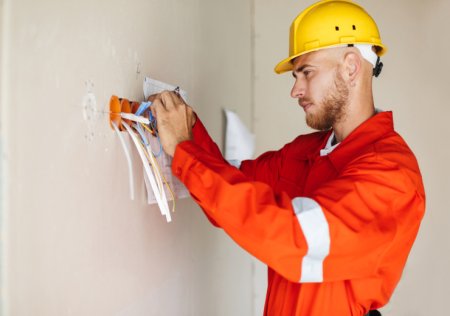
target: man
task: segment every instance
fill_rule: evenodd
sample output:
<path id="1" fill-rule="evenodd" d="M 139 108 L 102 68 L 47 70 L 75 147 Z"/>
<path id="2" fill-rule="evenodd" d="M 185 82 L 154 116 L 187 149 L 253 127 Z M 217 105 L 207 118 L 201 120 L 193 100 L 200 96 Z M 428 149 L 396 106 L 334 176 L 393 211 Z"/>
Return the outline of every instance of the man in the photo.
<path id="1" fill-rule="evenodd" d="M 320 132 L 300 136 L 278 151 L 268 152 L 253 160 L 244 161 L 238 170 L 227 163 L 190 107 L 175 93 L 165 92 L 157 96 L 153 104 L 163 148 L 173 158 L 172 169 L 215 225 L 222 227 L 237 243 L 268 266 L 268 288 L 264 314 L 317 316 L 332 315 L 364 315 L 385 305 L 398 282 L 424 213 L 425 197 L 421 176 L 415 157 L 404 141 L 393 129 L 392 113 L 375 111 L 372 93 L 372 74 L 378 76 L 381 69 L 379 58 L 385 51 L 375 23 L 362 7 L 350 1 L 325 0 L 310 6 L 295 19 L 291 27 L 289 57 L 276 66 L 276 73 L 292 70 L 295 81 L 291 94 L 304 110 L 307 124 Z"/>

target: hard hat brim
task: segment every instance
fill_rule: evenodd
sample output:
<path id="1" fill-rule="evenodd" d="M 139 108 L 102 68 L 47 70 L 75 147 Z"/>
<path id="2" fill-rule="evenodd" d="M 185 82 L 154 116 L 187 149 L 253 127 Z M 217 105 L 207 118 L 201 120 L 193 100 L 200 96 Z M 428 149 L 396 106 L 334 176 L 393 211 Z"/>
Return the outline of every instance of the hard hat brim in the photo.
<path id="1" fill-rule="evenodd" d="M 274 69 L 274 70 L 277 74 L 281 74 L 285 72 L 293 70 L 293 65 L 292 60 L 302 55 L 303 54 L 299 54 L 297 55 L 291 56 L 285 59 L 278 63 Z"/>
<path id="2" fill-rule="evenodd" d="M 347 46 L 348 44 L 344 45 L 340 44 L 338 45 L 334 45 L 326 47 L 322 47 L 317 49 L 306 51 L 289 57 L 285 59 L 278 63 L 274 69 L 274 70 L 277 74 L 281 74 L 288 71 L 292 71 L 293 69 L 293 65 L 292 61 L 296 58 L 303 55 L 316 51 L 324 49 L 331 48 Z M 377 52 L 376 52 L 378 56 L 381 56 L 385 54 L 387 50 L 386 46 L 382 44 L 366 43 L 354 43 L 357 44 L 366 44 L 375 46 L 377 48 Z"/>

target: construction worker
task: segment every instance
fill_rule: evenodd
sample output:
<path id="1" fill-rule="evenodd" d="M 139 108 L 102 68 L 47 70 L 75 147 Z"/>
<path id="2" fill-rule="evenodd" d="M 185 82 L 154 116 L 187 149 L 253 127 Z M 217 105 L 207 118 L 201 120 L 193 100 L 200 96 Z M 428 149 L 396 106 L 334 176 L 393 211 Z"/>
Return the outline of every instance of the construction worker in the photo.
<path id="1" fill-rule="evenodd" d="M 307 124 L 319 132 L 299 136 L 279 150 L 265 153 L 256 159 L 243 161 L 239 169 L 228 164 L 191 108 L 175 92 L 165 92 L 156 96 L 153 105 L 162 144 L 166 153 L 173 157 L 172 171 L 184 184 L 212 222 L 223 229 L 239 245 L 268 266 L 268 286 L 264 315 L 340 316 L 365 315 L 384 306 L 389 300 L 400 278 L 409 253 L 418 231 L 425 207 L 425 195 L 421 176 L 416 159 L 404 140 L 393 130 L 393 113 L 375 110 L 372 92 L 372 78 L 379 75 L 382 65 L 379 58 L 386 50 L 374 21 L 360 5 L 346 0 L 324 0 L 310 6 L 293 21 L 290 31 L 289 57 L 275 67 L 277 73 L 291 71 L 294 77 L 291 95 L 304 110 Z"/>

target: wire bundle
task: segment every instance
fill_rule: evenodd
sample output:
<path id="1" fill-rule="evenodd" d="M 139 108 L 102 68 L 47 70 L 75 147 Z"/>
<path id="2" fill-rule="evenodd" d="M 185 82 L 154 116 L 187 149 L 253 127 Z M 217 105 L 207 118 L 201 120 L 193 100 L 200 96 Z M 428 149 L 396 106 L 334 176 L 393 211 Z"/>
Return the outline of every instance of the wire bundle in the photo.
<path id="1" fill-rule="evenodd" d="M 163 153 L 161 144 L 156 126 L 156 120 L 150 109 L 152 102 L 142 102 L 134 113 L 122 112 L 124 108 L 123 104 L 129 101 L 125 99 L 121 100 L 114 96 L 112 96 L 110 103 L 111 114 L 110 118 L 112 127 L 118 135 L 125 153 L 127 160 L 129 172 L 130 192 L 131 199 L 134 199 L 134 185 L 131 156 L 120 132 L 120 130 L 126 131 L 130 136 L 143 164 L 144 170 L 144 178 L 148 197 L 150 197 L 152 191 L 162 215 L 165 216 L 167 221 L 171 222 L 171 216 L 165 188 L 166 186 L 169 197 L 173 201 L 172 206 L 172 212 L 175 212 L 175 196 L 173 191 L 162 171 L 157 159 Z M 156 154 L 152 148 L 149 139 L 151 137 L 155 137 L 159 148 Z M 117 102 L 121 102 L 120 111 L 118 110 Z M 129 106 L 124 107 L 131 110 Z"/>

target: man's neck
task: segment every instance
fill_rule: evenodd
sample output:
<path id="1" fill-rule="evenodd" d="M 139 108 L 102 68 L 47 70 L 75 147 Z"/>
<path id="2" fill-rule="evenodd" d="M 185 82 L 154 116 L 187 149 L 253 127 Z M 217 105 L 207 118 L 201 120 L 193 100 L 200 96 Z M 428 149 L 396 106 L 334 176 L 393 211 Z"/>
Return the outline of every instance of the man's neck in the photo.
<path id="1" fill-rule="evenodd" d="M 344 118 L 340 121 L 333 125 L 333 129 L 335 134 L 336 141 L 339 142 L 343 141 L 351 132 L 364 122 L 375 114 L 375 109 L 373 105 L 373 100 L 370 105 L 363 107 L 359 106 L 357 107 L 353 107 L 349 106 L 347 113 Z"/>

